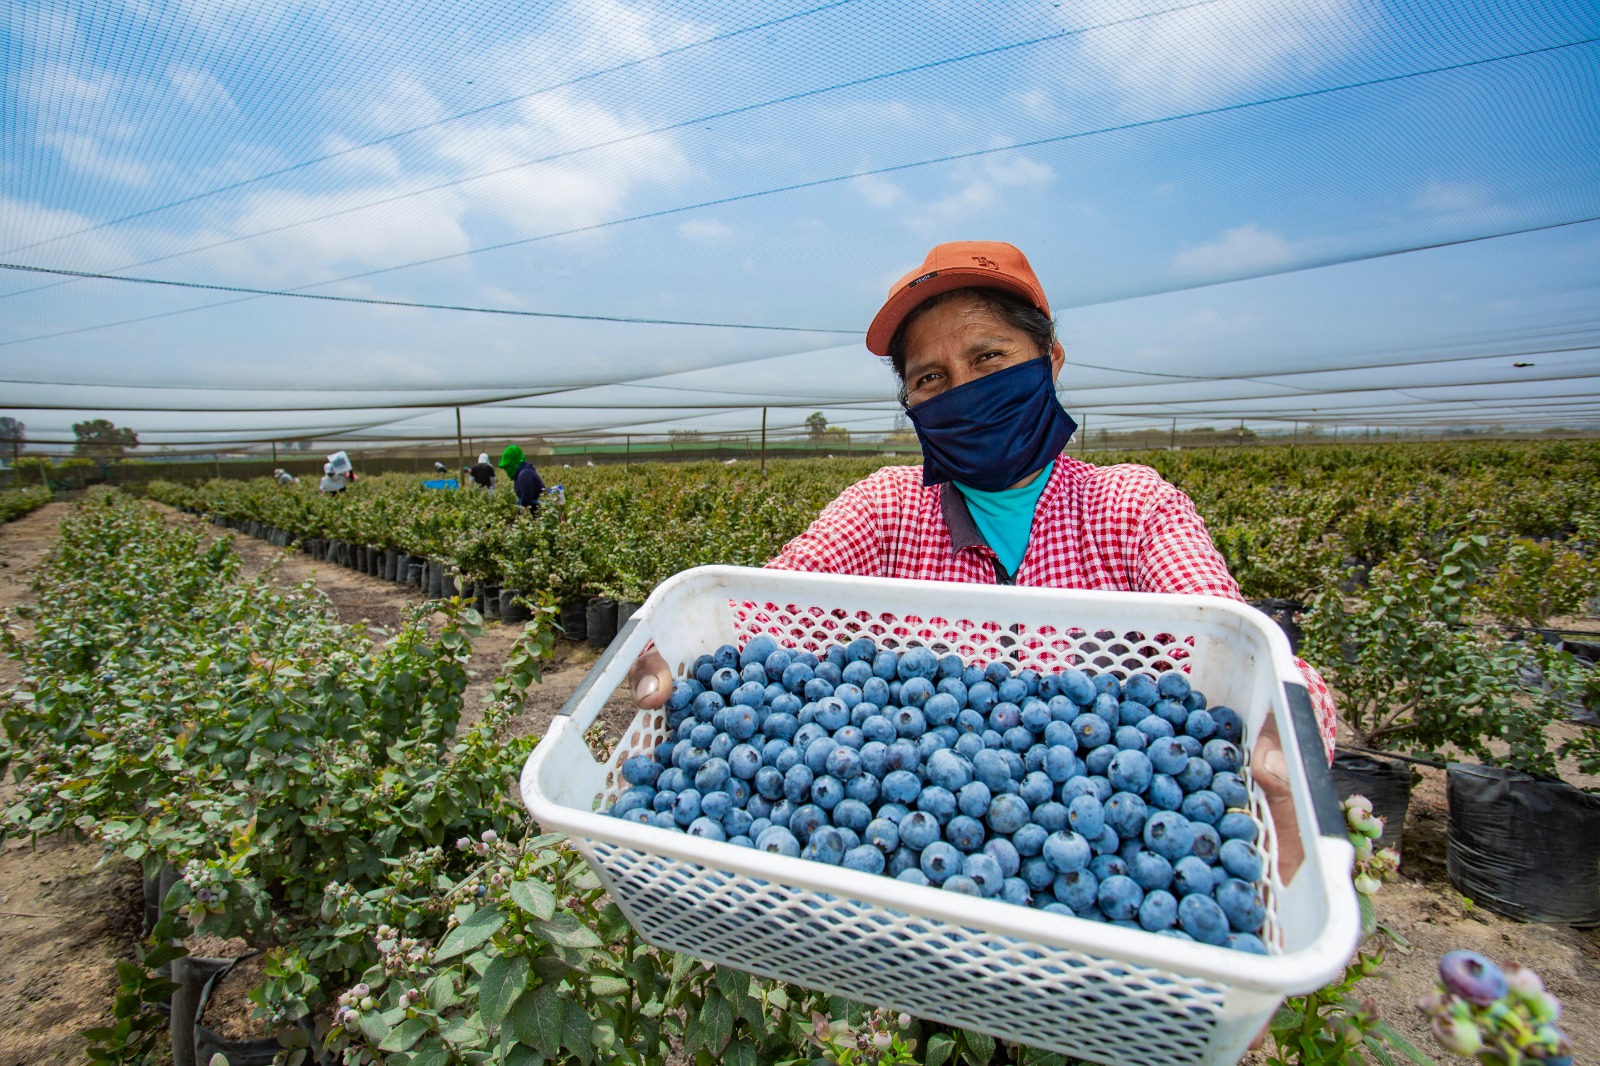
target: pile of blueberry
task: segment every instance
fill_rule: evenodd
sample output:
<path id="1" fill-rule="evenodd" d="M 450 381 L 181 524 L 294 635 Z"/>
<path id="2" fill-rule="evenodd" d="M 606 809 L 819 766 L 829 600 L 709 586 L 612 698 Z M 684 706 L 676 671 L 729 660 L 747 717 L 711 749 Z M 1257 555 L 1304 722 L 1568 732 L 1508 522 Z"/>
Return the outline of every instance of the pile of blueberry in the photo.
<path id="1" fill-rule="evenodd" d="M 1260 834 L 1242 778 L 1242 720 L 1232 708 L 1208 706 L 1180 671 L 1120 678 L 1073 669 L 1047 675 L 997 662 L 981 667 L 919 647 L 897 654 L 864 637 L 829 648 L 821 658 L 757 635 L 741 650 L 729 644 L 697 659 L 691 677 L 677 681 L 668 703 L 670 739 L 620 767 L 628 786 L 609 811 L 616 817 L 787 856 L 796 856 L 949 890 L 1263 954 Z"/>

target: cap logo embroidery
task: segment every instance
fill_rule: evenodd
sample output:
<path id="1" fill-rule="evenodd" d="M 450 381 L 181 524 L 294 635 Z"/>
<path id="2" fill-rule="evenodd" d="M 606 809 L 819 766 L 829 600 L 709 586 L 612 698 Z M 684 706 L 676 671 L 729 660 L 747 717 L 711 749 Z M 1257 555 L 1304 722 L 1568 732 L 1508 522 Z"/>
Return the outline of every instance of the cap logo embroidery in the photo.
<path id="1" fill-rule="evenodd" d="M 998 270 L 999 266 L 997 262 L 985 256 L 971 256 L 972 259 L 978 266 L 989 269 Z"/>
<path id="2" fill-rule="evenodd" d="M 934 271 L 923 275 L 909 282 L 906 287 L 909 289 L 938 276 L 939 271 Z"/>

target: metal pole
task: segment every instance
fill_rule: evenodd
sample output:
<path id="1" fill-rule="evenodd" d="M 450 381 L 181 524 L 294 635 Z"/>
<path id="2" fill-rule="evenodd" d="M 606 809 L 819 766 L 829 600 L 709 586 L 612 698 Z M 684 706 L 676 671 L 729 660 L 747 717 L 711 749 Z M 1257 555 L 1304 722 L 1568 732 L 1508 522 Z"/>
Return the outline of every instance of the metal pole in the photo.
<path id="1" fill-rule="evenodd" d="M 465 466 L 463 446 L 462 431 L 461 409 L 458 405 L 455 410 L 457 429 L 457 441 L 458 449 L 456 469 L 457 475 L 459 477 L 459 471 Z"/>
<path id="2" fill-rule="evenodd" d="M 760 473 L 764 478 L 767 444 L 767 422 L 768 408 L 764 406 L 762 410 L 761 436 L 760 459 Z"/>
<path id="3" fill-rule="evenodd" d="M 631 433 L 625 436 L 625 468 L 631 466 Z"/>
<path id="4" fill-rule="evenodd" d="M 276 440 L 271 443 L 272 449 L 272 461 L 275 468 L 276 468 L 278 460 L 277 447 Z"/>
<path id="5" fill-rule="evenodd" d="M 1176 420 L 1174 416 L 1171 423 L 1171 429 L 1169 439 L 1169 450 L 1175 450 Z"/>
<path id="6" fill-rule="evenodd" d="M 220 466 L 220 453 L 214 452 L 214 461 L 216 473 L 216 477 L 220 480 L 222 478 L 222 474 Z"/>
<path id="7" fill-rule="evenodd" d="M 1298 442 L 1298 422 L 1297 419 L 1294 423 L 1293 435 L 1291 445 L 1292 449 Z"/>

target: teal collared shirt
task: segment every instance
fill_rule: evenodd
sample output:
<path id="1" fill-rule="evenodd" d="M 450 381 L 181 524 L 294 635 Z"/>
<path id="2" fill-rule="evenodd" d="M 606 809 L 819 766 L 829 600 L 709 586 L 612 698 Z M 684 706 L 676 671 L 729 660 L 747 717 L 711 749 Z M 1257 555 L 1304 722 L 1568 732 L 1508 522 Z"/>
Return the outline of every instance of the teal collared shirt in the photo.
<path id="1" fill-rule="evenodd" d="M 987 544 L 993 549 L 1008 573 L 1015 575 L 1023 561 L 1030 538 L 1033 519 L 1037 503 L 1053 472 L 1055 461 L 1051 461 L 1032 481 L 1020 487 L 991 492 L 956 484 L 969 509 L 974 522 Z"/>

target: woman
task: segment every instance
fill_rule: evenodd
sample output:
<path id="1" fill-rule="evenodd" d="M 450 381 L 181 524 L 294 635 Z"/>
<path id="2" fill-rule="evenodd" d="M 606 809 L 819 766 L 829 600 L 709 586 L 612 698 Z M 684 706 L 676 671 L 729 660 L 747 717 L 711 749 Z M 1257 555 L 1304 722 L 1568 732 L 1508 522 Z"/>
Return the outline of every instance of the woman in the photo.
<path id="1" fill-rule="evenodd" d="M 885 467 L 847 489 L 768 565 L 775 568 L 858 575 L 1117 591 L 1201 594 L 1243 599 L 1189 498 L 1148 467 L 1125 464 L 1101 468 L 1060 454 L 1077 427 L 1055 397 L 1055 382 L 1065 361 L 1042 287 L 1022 252 L 1007 243 L 957 242 L 935 246 L 921 266 L 898 280 L 867 331 L 867 349 L 889 360 L 901 384 L 901 398 L 923 448 L 923 467 Z M 1252 760 L 1281 825 L 1291 816 L 1281 748 L 1265 730 Z M 673 681 L 661 656 L 646 650 L 629 675 L 636 702 L 647 709 L 662 705 Z M 1301 663 L 1326 745 L 1332 747 L 1334 710 L 1325 682 Z M 1298 865 L 1293 833 L 1279 833 L 1284 878 Z"/>

